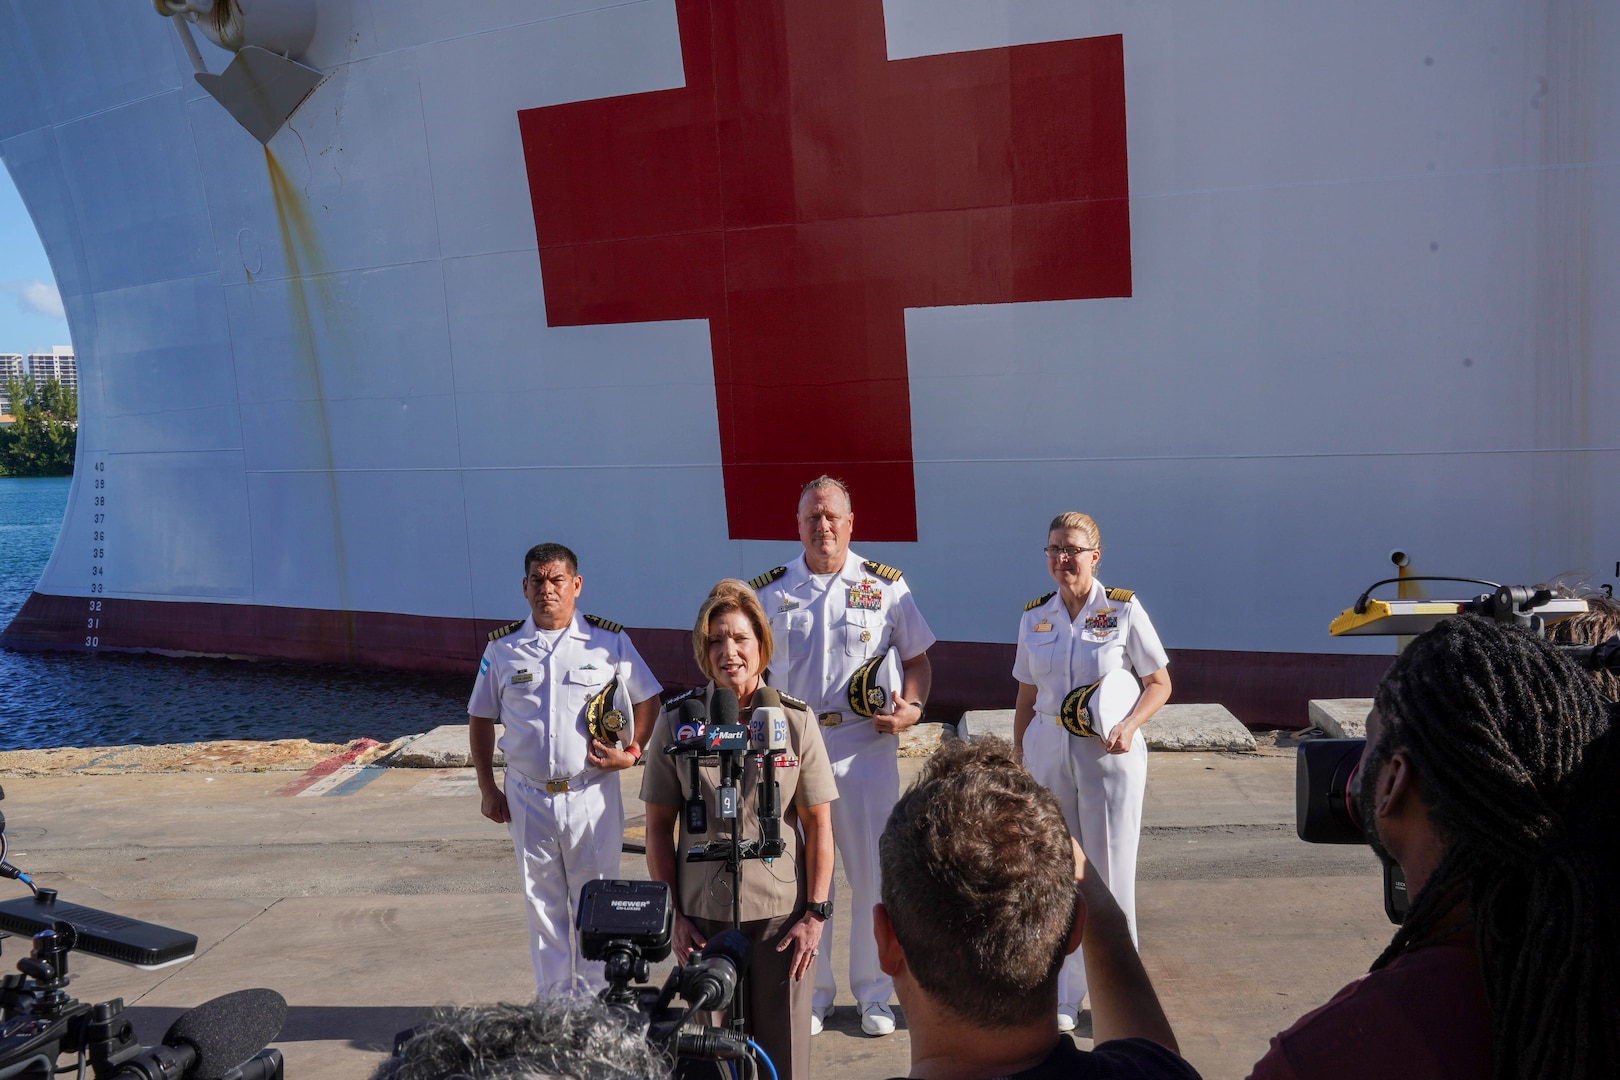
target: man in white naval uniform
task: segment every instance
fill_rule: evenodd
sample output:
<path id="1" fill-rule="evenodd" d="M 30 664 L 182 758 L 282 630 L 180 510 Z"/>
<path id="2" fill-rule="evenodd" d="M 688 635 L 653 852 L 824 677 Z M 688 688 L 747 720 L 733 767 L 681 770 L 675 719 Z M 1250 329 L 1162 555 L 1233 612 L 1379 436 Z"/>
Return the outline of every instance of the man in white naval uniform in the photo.
<path id="1" fill-rule="evenodd" d="M 899 571 L 849 552 L 854 517 L 848 491 L 841 482 L 824 475 L 805 486 L 798 505 L 798 527 L 804 553 L 790 565 L 769 571 L 750 581 L 771 621 L 776 650 L 769 669 L 771 685 L 808 703 L 818 717 L 840 794 L 831 805 L 834 840 L 851 886 L 849 986 L 857 1001 L 864 1033 L 884 1036 L 894 1030 L 894 1015 L 888 1003 L 894 984 L 880 969 L 873 932 L 873 905 L 879 901 L 878 838 L 899 795 L 898 733 L 918 723 L 932 683 L 927 650 L 935 641 Z M 847 694 L 851 676 L 862 663 L 894 647 L 901 659 L 902 685 L 884 711 L 867 719 L 852 711 Z M 817 959 L 811 1033 L 819 1032 L 837 993 L 829 947 Z"/>
<path id="2" fill-rule="evenodd" d="M 590 879 L 618 877 L 623 837 L 623 813 L 618 772 L 635 764 L 657 717 L 660 686 L 619 624 L 575 611 L 582 584 L 574 553 L 560 544 L 540 544 L 527 552 L 522 590 L 532 615 L 490 633 L 468 708 L 471 757 L 480 789 L 482 814 L 499 823 L 508 823 L 524 884 L 532 959 L 538 991 L 542 996 L 583 986 L 593 990 L 603 986 L 602 965 L 580 958 L 574 916 L 583 884 Z M 622 748 L 589 736 L 585 707 L 617 678 L 622 695 L 611 695 L 633 703 L 633 728 Z M 495 782 L 492 765 L 495 723 L 505 724 L 500 746 L 506 761 L 504 789 Z"/>

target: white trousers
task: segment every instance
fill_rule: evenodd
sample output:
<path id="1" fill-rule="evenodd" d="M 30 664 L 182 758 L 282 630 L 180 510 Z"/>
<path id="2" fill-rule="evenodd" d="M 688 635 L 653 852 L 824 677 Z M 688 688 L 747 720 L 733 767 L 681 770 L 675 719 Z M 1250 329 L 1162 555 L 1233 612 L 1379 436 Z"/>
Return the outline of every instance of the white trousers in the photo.
<path id="1" fill-rule="evenodd" d="M 1078 840 L 1090 866 L 1108 887 L 1127 918 L 1132 938 L 1136 942 L 1135 876 L 1147 772 L 1147 741 L 1138 731 L 1127 754 L 1114 755 L 1104 752 L 1100 738 L 1073 736 L 1049 717 L 1037 715 L 1026 730 L 1023 742 L 1024 763 L 1033 777 L 1057 796 L 1072 835 Z M 1079 1005 L 1088 988 L 1081 950 L 1076 950 L 1064 963 L 1059 980 L 1059 1003 Z"/>
<path id="2" fill-rule="evenodd" d="M 602 963 L 585 961 L 579 954 L 576 920 L 580 893 L 586 880 L 619 877 L 623 835 L 623 811 L 618 776 L 610 773 L 586 781 L 582 789 L 552 795 L 529 779 L 508 768 L 504 787 L 511 819 L 509 826 L 524 887 L 531 953 L 538 994 L 544 996 L 578 989 L 593 992 L 605 986 Z"/>
<path id="3" fill-rule="evenodd" d="M 873 907 L 879 900 L 878 840 L 899 795 L 898 737 L 877 733 L 868 721 L 859 718 L 822 731 L 840 796 L 830 804 L 834 841 L 853 895 L 843 898 L 828 894 L 835 902 L 834 919 L 850 919 L 849 986 L 857 1002 L 887 1002 L 893 993 L 893 982 L 879 967 L 873 927 Z M 832 962 L 832 929 L 825 928 L 816 968 L 812 1006 L 821 1010 L 831 1006 L 838 990 Z"/>

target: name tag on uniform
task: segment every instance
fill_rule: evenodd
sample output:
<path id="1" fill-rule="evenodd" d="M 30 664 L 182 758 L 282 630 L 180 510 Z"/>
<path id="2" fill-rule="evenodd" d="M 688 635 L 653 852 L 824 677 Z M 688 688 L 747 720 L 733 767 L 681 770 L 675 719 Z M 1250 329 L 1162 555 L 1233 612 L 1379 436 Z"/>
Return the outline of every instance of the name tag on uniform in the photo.
<path id="1" fill-rule="evenodd" d="M 795 600 L 789 599 L 784 599 L 776 612 L 781 613 L 795 610 L 799 607 L 799 603 Z"/>
<path id="2" fill-rule="evenodd" d="M 528 684 L 533 681 L 533 673 L 529 671 L 520 671 L 511 675 L 509 684 L 514 686 L 519 685 Z"/>
<path id="3" fill-rule="evenodd" d="M 1032 627 L 1032 632 L 1041 633 L 1050 632 L 1053 628 L 1052 622 L 1043 619 Z"/>
<path id="4" fill-rule="evenodd" d="M 1084 629 L 1088 632 L 1100 636 L 1109 634 L 1117 630 L 1118 620 L 1117 609 L 1107 608 L 1095 612 L 1085 620 Z"/>
<path id="5" fill-rule="evenodd" d="M 881 609 L 882 601 L 882 591 L 874 586 L 871 581 L 863 581 L 859 585 L 847 587 L 847 609 L 869 610 L 876 611 Z"/>

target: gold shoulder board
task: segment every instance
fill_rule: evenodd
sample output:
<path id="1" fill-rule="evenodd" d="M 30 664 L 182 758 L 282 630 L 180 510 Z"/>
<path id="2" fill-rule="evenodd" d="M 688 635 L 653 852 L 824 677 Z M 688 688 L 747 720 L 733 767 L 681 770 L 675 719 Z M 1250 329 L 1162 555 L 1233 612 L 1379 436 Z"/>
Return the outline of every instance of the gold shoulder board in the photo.
<path id="1" fill-rule="evenodd" d="M 1024 608 L 1026 612 L 1034 609 L 1046 603 L 1056 594 L 1056 589 L 1032 600 L 1027 603 Z"/>
<path id="2" fill-rule="evenodd" d="M 623 625 L 596 615 L 586 614 L 583 618 L 590 624 L 611 633 L 621 633 L 624 629 Z"/>
<path id="3" fill-rule="evenodd" d="M 1122 603 L 1130 601 L 1134 595 L 1134 590 L 1115 588 L 1106 588 L 1106 596 L 1108 600 Z"/>
<path id="4" fill-rule="evenodd" d="M 903 572 L 896 568 L 871 560 L 866 560 L 862 565 L 868 572 L 876 576 L 892 582 L 899 580 Z"/>
<path id="5" fill-rule="evenodd" d="M 518 630 L 523 624 L 523 619 L 500 627 L 492 631 L 488 635 L 488 641 L 493 642 Z"/>
<path id="6" fill-rule="evenodd" d="M 750 587 L 757 591 L 780 579 L 786 572 L 786 566 L 779 566 L 771 570 L 756 576 L 749 581 Z"/>

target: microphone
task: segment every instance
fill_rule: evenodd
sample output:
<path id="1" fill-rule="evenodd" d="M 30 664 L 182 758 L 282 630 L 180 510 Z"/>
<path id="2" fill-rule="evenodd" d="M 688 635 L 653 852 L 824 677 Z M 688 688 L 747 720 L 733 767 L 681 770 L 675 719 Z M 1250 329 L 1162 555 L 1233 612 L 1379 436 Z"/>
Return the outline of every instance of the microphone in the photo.
<path id="1" fill-rule="evenodd" d="M 701 783 L 699 759 L 695 753 L 690 759 L 690 791 L 684 806 L 685 824 L 689 834 L 695 835 L 707 833 L 707 808 L 701 794 Z M 696 733 L 687 740 L 678 740 L 676 745 L 666 749 L 665 754 L 689 752 L 678 748 L 681 742 L 692 741 L 701 743 L 705 730 L 706 711 L 702 699 L 688 699 L 681 704 L 679 730 L 696 729 Z"/>
<path id="2" fill-rule="evenodd" d="M 666 755 L 700 752 L 704 749 L 703 737 L 707 731 L 707 718 L 704 706 L 701 700 L 689 699 L 681 702 L 679 718 L 674 725 L 672 733 L 675 737 L 663 750 Z"/>
<path id="3" fill-rule="evenodd" d="M 182 1014 L 163 1036 L 162 1044 L 142 1051 L 112 1073 L 112 1080 L 222 1080 L 257 1058 L 260 1052 L 281 1031 L 288 1007 L 282 995 L 270 989 L 247 989 L 217 997 Z"/>
<path id="4" fill-rule="evenodd" d="M 752 947 L 750 939 L 739 929 L 727 928 L 708 940 L 699 959 L 682 970 L 680 992 L 682 998 L 696 1011 L 725 1009 L 730 1003 L 741 973 L 747 966 Z"/>
<path id="5" fill-rule="evenodd" d="M 748 724 L 751 748 L 757 750 L 786 750 L 787 744 L 786 715 L 779 692 L 768 686 L 762 686 L 754 695 L 754 708 Z"/>
<path id="6" fill-rule="evenodd" d="M 741 754 L 723 752 L 721 756 L 721 775 L 718 789 L 721 817 L 731 819 L 737 818 L 737 792 L 736 785 L 741 773 Z M 739 712 L 737 697 L 733 690 L 723 687 L 717 687 L 711 696 L 710 704 L 713 723 L 711 727 L 736 728 Z M 739 749 L 746 749 L 746 731 L 740 731 L 745 745 Z"/>
<path id="7" fill-rule="evenodd" d="M 758 790 L 761 858 L 771 860 L 782 855 L 786 848 L 780 832 L 781 821 L 780 788 L 775 776 L 778 755 L 788 750 L 788 723 L 779 692 L 769 687 L 761 687 L 754 696 L 755 707 L 749 723 L 752 745 L 762 752 L 763 773 Z"/>
<path id="8" fill-rule="evenodd" d="M 761 856 L 769 861 L 785 853 L 785 844 L 781 837 L 781 815 L 780 786 L 775 776 L 778 758 L 787 748 L 787 722 L 784 710 L 777 707 L 765 707 L 754 712 L 763 730 L 763 773 L 758 790 Z"/>

